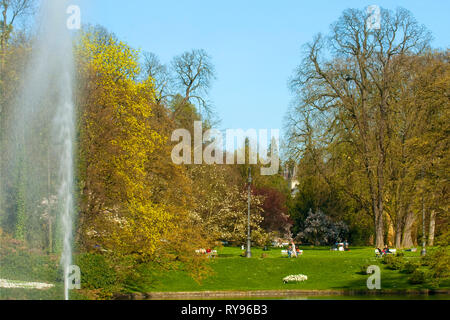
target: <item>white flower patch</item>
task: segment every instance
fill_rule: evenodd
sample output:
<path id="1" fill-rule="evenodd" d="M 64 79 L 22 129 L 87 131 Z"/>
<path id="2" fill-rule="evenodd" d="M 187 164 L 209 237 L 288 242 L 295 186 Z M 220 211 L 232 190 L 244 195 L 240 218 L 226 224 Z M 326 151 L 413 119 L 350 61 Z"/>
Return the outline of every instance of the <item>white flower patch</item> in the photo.
<path id="1" fill-rule="evenodd" d="M 300 274 L 298 275 L 290 275 L 282 279 L 284 283 L 289 283 L 302 282 L 307 280 L 309 278 L 305 275 Z"/>
<path id="2" fill-rule="evenodd" d="M 29 282 L 16 281 L 3 279 L 0 279 L 0 288 L 15 289 L 34 289 L 43 290 L 48 289 L 54 287 L 54 285 L 52 284 L 43 283 Z"/>

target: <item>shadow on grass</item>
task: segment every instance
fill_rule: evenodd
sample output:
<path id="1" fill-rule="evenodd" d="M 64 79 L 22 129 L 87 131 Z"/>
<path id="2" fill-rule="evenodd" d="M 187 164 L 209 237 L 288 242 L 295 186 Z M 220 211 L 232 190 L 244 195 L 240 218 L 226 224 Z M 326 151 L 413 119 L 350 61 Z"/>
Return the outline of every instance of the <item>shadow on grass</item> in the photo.
<path id="1" fill-rule="evenodd" d="M 390 270 L 383 266 L 380 266 L 381 270 L 381 290 L 377 293 L 382 293 L 383 290 L 392 291 L 405 291 L 403 292 L 412 291 L 417 291 L 417 293 L 424 290 L 430 290 L 435 289 L 425 283 L 419 284 L 411 284 L 409 281 L 409 275 L 401 272 L 397 270 Z M 372 274 L 367 274 L 360 271 L 355 273 L 362 276 L 358 279 L 350 281 L 343 286 L 338 287 L 334 287 L 331 289 L 349 289 L 358 291 L 361 290 L 376 294 L 378 290 L 369 290 L 367 287 L 367 281 Z"/>
<path id="2" fill-rule="evenodd" d="M 221 258 L 227 258 L 238 257 L 238 255 L 232 254 L 219 254 L 218 257 Z"/>

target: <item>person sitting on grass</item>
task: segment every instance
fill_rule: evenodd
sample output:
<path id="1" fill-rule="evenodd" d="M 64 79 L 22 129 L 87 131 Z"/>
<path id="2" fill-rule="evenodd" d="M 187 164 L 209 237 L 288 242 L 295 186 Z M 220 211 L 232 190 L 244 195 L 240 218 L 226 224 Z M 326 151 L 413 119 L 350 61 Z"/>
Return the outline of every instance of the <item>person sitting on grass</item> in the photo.
<path id="1" fill-rule="evenodd" d="M 375 249 L 377 250 L 376 255 L 378 257 L 379 257 L 383 256 L 384 252 L 379 248 Z"/>
<path id="2" fill-rule="evenodd" d="M 392 252 L 389 250 L 389 246 L 387 244 L 386 246 L 385 244 L 384 249 L 383 251 L 384 255 L 390 254 Z"/>
<path id="3" fill-rule="evenodd" d="M 349 246 L 349 244 L 347 240 L 345 240 L 344 243 L 344 251 L 350 251 Z"/>

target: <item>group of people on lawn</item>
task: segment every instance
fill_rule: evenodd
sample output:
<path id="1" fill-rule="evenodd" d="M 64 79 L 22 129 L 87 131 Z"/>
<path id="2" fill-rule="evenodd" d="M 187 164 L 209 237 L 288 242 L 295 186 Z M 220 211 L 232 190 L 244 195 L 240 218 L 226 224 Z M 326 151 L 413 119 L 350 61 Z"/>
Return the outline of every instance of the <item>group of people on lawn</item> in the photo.
<path id="1" fill-rule="evenodd" d="M 393 253 L 390 250 L 388 245 L 385 245 L 384 249 L 382 250 L 379 248 L 377 248 L 378 252 L 378 255 L 383 256 Z"/>
<path id="2" fill-rule="evenodd" d="M 346 239 L 343 243 L 339 243 L 337 242 L 332 246 L 331 250 L 338 251 L 350 251 L 349 244 L 347 240 Z"/>
<path id="3" fill-rule="evenodd" d="M 217 256 L 217 250 L 213 250 L 209 248 L 207 249 L 202 248 L 198 250 L 196 250 L 197 255 L 198 254 L 207 255 L 209 259 L 210 258 L 213 258 Z"/>

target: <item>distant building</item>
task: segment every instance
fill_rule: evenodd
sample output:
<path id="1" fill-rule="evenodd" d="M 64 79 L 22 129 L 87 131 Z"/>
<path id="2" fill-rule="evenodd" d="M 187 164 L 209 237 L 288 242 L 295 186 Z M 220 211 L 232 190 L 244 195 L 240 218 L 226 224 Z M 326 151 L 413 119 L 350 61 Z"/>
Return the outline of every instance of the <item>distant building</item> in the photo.
<path id="1" fill-rule="evenodd" d="M 284 175 L 284 177 L 289 183 L 292 194 L 293 195 L 294 195 L 298 192 L 298 188 L 297 188 L 300 183 L 299 182 L 297 174 L 297 168 L 296 166 L 290 167 L 286 166 L 284 169 L 283 177 Z"/>

